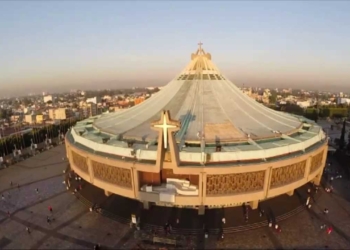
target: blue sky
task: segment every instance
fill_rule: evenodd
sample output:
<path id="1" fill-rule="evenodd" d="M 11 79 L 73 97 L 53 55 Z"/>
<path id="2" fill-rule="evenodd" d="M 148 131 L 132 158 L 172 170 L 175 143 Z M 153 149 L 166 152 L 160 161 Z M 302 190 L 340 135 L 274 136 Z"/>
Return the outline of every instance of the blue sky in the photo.
<path id="1" fill-rule="evenodd" d="M 238 85 L 296 87 L 335 89 L 350 88 L 350 1 L 344 1 L 221 1 L 124 1 L 0 1 L 0 92 L 8 94 L 48 91 L 67 90 L 73 88 L 115 88 L 133 85 L 138 86 L 164 85 L 183 69 L 190 59 L 190 54 L 196 50 L 198 42 L 202 40 L 204 49 L 212 54 L 213 60 L 223 73 Z"/>

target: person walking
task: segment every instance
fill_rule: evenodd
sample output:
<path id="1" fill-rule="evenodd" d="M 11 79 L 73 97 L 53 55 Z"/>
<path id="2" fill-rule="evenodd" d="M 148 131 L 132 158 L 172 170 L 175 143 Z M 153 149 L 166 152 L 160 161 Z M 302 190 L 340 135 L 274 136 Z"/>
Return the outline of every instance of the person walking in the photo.
<path id="1" fill-rule="evenodd" d="M 31 234 L 30 228 L 28 227 L 26 227 L 26 230 L 28 234 Z"/>
<path id="2" fill-rule="evenodd" d="M 47 222 L 50 226 L 51 222 L 50 217 L 48 215 L 47 217 Z"/>
<path id="3" fill-rule="evenodd" d="M 281 232 L 281 227 L 277 224 L 276 223 L 275 228 L 276 232 L 279 233 Z"/>
<path id="4" fill-rule="evenodd" d="M 36 189 L 36 193 L 39 194 L 39 191 L 37 187 Z"/>
<path id="5" fill-rule="evenodd" d="M 309 195 L 306 201 L 306 206 L 307 208 L 310 202 L 310 197 Z"/>
<path id="6" fill-rule="evenodd" d="M 53 208 L 50 206 L 49 205 L 48 209 L 51 214 L 53 212 Z"/>
<path id="7" fill-rule="evenodd" d="M 5 198 L 3 194 L 1 196 L 2 201 L 3 200 L 5 200 Z"/>
<path id="8" fill-rule="evenodd" d="M 263 211 L 265 210 L 261 208 L 259 204 L 258 206 L 259 214 L 260 217 L 264 216 L 265 211 Z"/>

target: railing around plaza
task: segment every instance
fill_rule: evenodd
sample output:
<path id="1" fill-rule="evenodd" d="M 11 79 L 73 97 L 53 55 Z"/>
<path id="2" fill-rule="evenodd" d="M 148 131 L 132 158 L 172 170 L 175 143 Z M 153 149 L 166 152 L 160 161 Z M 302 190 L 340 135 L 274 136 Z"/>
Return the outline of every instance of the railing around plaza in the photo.
<path id="1" fill-rule="evenodd" d="M 58 137 L 50 139 L 51 142 L 42 142 L 34 145 L 36 145 L 35 147 L 31 146 L 20 150 L 20 152 L 15 150 L 10 154 L 5 155 L 1 157 L 0 162 L 0 169 L 8 167 L 14 164 L 24 160 L 28 158 L 38 154 L 49 149 L 64 143 L 64 139 Z"/>
<path id="2" fill-rule="evenodd" d="M 153 243 L 160 243 L 169 245 L 173 245 L 176 246 L 176 241 L 177 240 L 173 239 L 158 237 L 153 237 Z"/>

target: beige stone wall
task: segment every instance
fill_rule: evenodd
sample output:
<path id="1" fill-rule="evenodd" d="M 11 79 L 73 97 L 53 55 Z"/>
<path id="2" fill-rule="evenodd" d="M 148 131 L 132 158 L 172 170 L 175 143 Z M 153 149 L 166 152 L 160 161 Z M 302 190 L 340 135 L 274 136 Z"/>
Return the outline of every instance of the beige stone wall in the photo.
<path id="1" fill-rule="evenodd" d="M 163 169 L 172 169 L 174 174 L 187 175 L 198 175 L 199 181 L 199 196 L 177 196 L 175 204 L 186 206 L 190 205 L 197 206 L 201 205 L 218 206 L 237 204 L 262 200 L 287 193 L 311 181 L 318 180 L 323 171 L 326 162 L 327 152 L 327 142 L 323 146 L 312 152 L 296 157 L 274 162 L 267 162 L 253 165 L 227 167 L 213 166 L 200 167 L 182 166 L 179 168 L 174 162 L 165 162 L 161 165 Z M 86 180 L 103 189 L 109 192 L 135 199 L 139 199 L 140 195 L 139 186 L 139 171 L 154 173 L 160 173 L 160 166 L 128 161 L 111 159 L 82 151 L 66 140 L 66 145 L 67 153 L 72 168 Z"/>

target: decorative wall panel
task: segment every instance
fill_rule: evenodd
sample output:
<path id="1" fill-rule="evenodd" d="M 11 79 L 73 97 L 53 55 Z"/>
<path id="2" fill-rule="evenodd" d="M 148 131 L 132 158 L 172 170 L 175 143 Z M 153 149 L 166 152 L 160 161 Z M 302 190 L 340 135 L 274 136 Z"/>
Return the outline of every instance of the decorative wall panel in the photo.
<path id="1" fill-rule="evenodd" d="M 82 156 L 79 154 L 73 151 L 72 152 L 72 156 L 74 165 L 78 168 L 84 172 L 89 173 L 88 168 L 87 160 L 86 157 Z"/>
<path id="2" fill-rule="evenodd" d="M 92 161 L 92 166 L 94 173 L 94 177 L 119 186 L 123 187 L 132 188 L 131 171 L 130 169 L 125 169 L 108 165 L 100 162 Z"/>
<path id="3" fill-rule="evenodd" d="M 232 194 L 248 192 L 263 190 L 265 175 L 265 171 L 256 171 L 258 172 L 241 173 L 237 174 L 215 175 L 208 175 L 207 178 L 206 191 L 207 195 L 215 195 Z"/>
<path id="4" fill-rule="evenodd" d="M 270 188 L 286 185 L 301 179 L 304 177 L 304 173 L 306 168 L 306 161 L 307 160 L 296 163 L 283 167 L 272 169 L 272 173 L 271 180 Z"/>
<path id="5" fill-rule="evenodd" d="M 310 173 L 314 172 L 315 171 L 320 167 L 321 167 L 323 158 L 324 151 L 322 151 L 316 155 L 312 157 L 310 169 Z"/>

